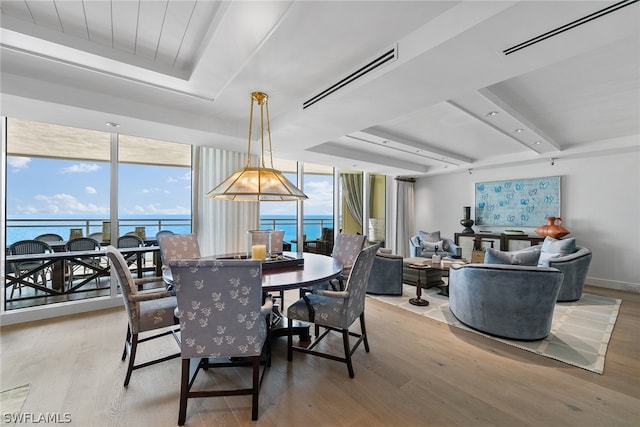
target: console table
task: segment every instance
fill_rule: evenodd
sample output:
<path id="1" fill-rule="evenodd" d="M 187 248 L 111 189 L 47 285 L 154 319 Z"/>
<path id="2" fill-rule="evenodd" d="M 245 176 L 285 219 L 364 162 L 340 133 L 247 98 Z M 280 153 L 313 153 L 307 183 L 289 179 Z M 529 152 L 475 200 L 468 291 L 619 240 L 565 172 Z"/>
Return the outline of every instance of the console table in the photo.
<path id="1" fill-rule="evenodd" d="M 474 234 L 458 233 L 454 233 L 454 242 L 462 248 L 462 257 L 469 260 L 472 259 L 471 254 L 474 248 L 494 247 L 496 249 L 504 251 L 512 251 L 539 244 L 544 240 L 544 237 L 527 235 L 528 234 L 485 233 L 479 232 Z"/>

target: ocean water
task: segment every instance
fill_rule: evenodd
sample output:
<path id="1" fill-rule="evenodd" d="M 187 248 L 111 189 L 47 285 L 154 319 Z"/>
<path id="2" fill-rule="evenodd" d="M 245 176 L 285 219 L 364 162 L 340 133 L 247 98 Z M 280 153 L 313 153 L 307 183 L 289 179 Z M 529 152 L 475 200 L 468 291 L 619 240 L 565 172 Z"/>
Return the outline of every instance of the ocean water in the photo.
<path id="1" fill-rule="evenodd" d="M 90 219 L 84 218 L 54 218 L 41 220 L 7 219 L 6 238 L 7 246 L 17 241 L 31 239 L 46 233 L 55 233 L 68 240 L 72 228 L 81 228 L 84 236 L 96 232 L 102 232 L 102 219 L 98 218 Z M 191 232 L 190 216 L 169 216 L 149 217 L 122 218 L 120 222 L 120 236 L 135 230 L 135 226 L 144 226 L 146 237 L 151 238 L 161 229 L 170 230 L 177 234 L 183 234 Z M 284 230 L 284 241 L 296 240 L 296 221 L 294 215 L 271 215 L 260 218 L 260 229 L 273 229 Z M 303 232 L 309 241 L 321 236 L 322 228 L 333 228 L 333 219 L 331 215 L 305 216 Z"/>

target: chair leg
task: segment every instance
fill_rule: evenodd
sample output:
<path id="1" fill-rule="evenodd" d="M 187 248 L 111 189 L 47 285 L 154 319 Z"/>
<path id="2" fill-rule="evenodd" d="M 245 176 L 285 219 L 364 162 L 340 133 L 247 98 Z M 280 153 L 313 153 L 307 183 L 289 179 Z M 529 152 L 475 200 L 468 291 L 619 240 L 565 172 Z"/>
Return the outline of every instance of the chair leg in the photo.
<path id="1" fill-rule="evenodd" d="M 288 319 L 287 350 L 287 358 L 290 363 L 292 361 L 293 353 L 293 321 L 292 319 Z"/>
<path id="2" fill-rule="evenodd" d="M 351 355 L 351 350 L 349 342 L 349 332 L 348 328 L 342 330 L 343 338 L 343 342 L 345 354 L 345 360 L 347 365 L 350 378 L 354 378 L 354 372 L 352 364 Z"/>
<path id="3" fill-rule="evenodd" d="M 253 379 L 252 402 L 252 420 L 254 421 L 258 419 L 259 399 L 260 377 L 260 356 L 258 356 L 253 358 Z"/>
<path id="4" fill-rule="evenodd" d="M 361 332 L 364 339 L 363 338 L 364 343 L 365 351 L 368 352 L 370 351 L 368 341 L 366 330 L 364 314 L 364 311 L 360 316 L 360 320 Z"/>
<path id="5" fill-rule="evenodd" d="M 124 348 L 121 361 L 122 360 L 123 361 L 126 359 L 128 346 L 130 342 L 131 336 L 131 330 L 129 324 L 127 327 L 127 333 Z"/>
<path id="6" fill-rule="evenodd" d="M 186 420 L 186 416 L 187 404 L 189 388 L 190 366 L 190 358 L 186 358 L 182 360 L 182 368 L 180 392 L 180 403 L 179 412 L 178 425 L 183 426 Z"/>
<path id="7" fill-rule="evenodd" d="M 128 386 L 133 369 L 136 353 L 138 341 L 138 334 L 136 333 L 131 335 L 131 343 L 129 355 L 129 360 L 127 372 L 124 383 L 124 386 Z"/>

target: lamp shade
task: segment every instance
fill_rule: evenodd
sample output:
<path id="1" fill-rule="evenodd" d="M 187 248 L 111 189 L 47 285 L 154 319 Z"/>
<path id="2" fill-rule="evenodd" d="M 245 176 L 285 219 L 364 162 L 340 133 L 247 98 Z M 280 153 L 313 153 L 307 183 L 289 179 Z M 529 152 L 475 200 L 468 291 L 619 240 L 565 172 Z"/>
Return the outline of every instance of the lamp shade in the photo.
<path id="1" fill-rule="evenodd" d="M 265 167 L 264 150 L 264 143 L 265 117 L 268 138 L 269 152 L 272 153 L 268 106 L 267 102 L 268 96 L 261 92 L 252 92 L 251 97 L 251 111 L 249 127 L 248 158 L 246 166 L 242 169 L 235 172 L 207 194 L 210 198 L 218 200 L 241 201 L 296 201 L 309 198 L 279 171 L 273 168 L 273 161 L 270 162 L 271 168 Z M 250 165 L 251 153 L 251 137 L 253 122 L 253 115 L 254 101 L 260 106 L 260 133 L 262 143 L 261 162 L 261 167 L 254 167 Z M 264 113 L 266 110 L 266 118 Z"/>
<path id="2" fill-rule="evenodd" d="M 208 196 L 214 199 L 236 201 L 295 201 L 308 198 L 307 196 L 293 184 L 279 171 L 271 168 L 250 167 L 246 167 L 235 172 L 224 181 L 208 193 Z"/>

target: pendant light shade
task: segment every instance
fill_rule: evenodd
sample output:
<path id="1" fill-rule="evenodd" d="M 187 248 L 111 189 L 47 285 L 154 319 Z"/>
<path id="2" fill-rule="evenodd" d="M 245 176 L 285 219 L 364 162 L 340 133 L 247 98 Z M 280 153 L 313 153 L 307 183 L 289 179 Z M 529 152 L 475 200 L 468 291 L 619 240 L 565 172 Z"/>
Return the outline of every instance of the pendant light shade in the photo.
<path id="1" fill-rule="evenodd" d="M 273 164 L 268 105 L 268 96 L 261 92 L 252 92 L 251 97 L 251 105 L 247 157 L 247 162 L 244 168 L 235 172 L 207 194 L 210 198 L 218 200 L 243 201 L 296 201 L 309 198 L 279 171 L 273 168 Z M 260 159 L 260 166 L 250 166 L 254 103 L 258 102 L 260 109 L 261 154 Z M 265 122 L 267 132 L 270 156 L 269 167 L 266 165 L 264 156 L 265 150 L 264 140 Z"/>

